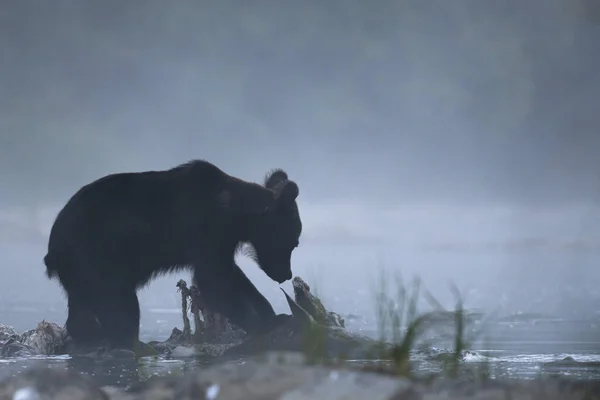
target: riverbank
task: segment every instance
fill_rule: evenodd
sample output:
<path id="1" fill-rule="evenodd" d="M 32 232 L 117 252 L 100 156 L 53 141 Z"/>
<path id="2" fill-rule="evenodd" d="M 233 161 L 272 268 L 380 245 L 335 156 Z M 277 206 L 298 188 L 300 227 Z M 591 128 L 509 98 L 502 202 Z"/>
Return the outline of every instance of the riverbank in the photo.
<path id="1" fill-rule="evenodd" d="M 459 297 L 455 311 L 445 310 L 438 305 L 434 311 L 419 314 L 415 307 L 419 291 L 404 291 L 399 297 L 390 297 L 382 291 L 378 297 L 378 335 L 380 340 L 350 331 L 340 314 L 328 311 L 301 278 L 295 278 L 294 299 L 285 294 L 291 313 L 285 322 L 263 337 L 254 338 L 238 337 L 230 327 L 215 335 L 209 335 L 213 318 L 207 318 L 187 317 L 194 307 L 188 307 L 188 293 L 181 290 L 184 331 L 175 328 L 168 340 L 151 342 L 135 352 L 109 350 L 101 348 L 83 352 L 69 350 L 66 332 L 59 325 L 43 321 L 35 328 L 20 334 L 10 327 L 0 328 L 0 356 L 5 374 L 0 371 L 0 399 L 30 393 L 26 399 L 65 398 L 139 399 L 144 398 L 211 398 L 222 399 L 253 398 L 334 399 L 339 398 L 400 399 L 441 398 L 504 399 L 510 392 L 513 399 L 586 398 L 583 393 L 595 393 L 600 367 L 600 358 L 590 355 L 564 354 L 554 345 L 552 353 L 542 357 L 522 356 L 502 357 L 494 347 L 475 349 L 473 345 L 485 320 L 480 313 L 464 310 Z M 516 319 L 496 318 L 493 331 L 502 327 L 516 330 L 547 325 L 553 333 L 564 321 L 545 319 L 538 315 L 523 315 Z M 435 347 L 431 340 L 448 342 L 443 348 Z M 572 322 L 567 324 L 570 332 L 574 327 Z M 153 350 L 144 355 L 143 348 Z"/>

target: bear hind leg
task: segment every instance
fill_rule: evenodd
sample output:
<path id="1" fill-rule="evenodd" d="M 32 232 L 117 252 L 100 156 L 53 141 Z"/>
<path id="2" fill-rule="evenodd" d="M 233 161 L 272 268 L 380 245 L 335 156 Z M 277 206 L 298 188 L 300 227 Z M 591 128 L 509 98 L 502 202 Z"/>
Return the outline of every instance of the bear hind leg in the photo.
<path id="1" fill-rule="evenodd" d="M 66 324 L 65 325 L 67 333 L 76 345 L 95 346 L 100 344 L 104 338 L 101 325 L 94 310 L 94 294 L 92 288 L 85 275 L 77 274 L 78 270 L 74 268 L 69 271 L 59 270 L 59 279 L 67 295 L 67 305 L 68 311 Z"/>
<path id="2" fill-rule="evenodd" d="M 140 316 L 138 299 L 135 291 L 129 291 L 118 295 L 111 295 L 111 298 L 105 298 L 103 302 L 99 304 L 98 311 L 99 318 L 104 330 L 106 338 L 111 348 L 115 348 L 132 350 L 137 342 L 139 337 L 139 322 Z"/>
<path id="3" fill-rule="evenodd" d="M 84 298 L 75 294 L 68 294 L 68 314 L 66 324 L 66 328 L 69 335 L 75 343 L 83 345 L 95 346 L 100 345 L 104 338 L 102 327 L 93 310 L 88 304 Z"/>
<path id="4" fill-rule="evenodd" d="M 132 350 L 134 349 L 139 339 L 139 333 L 140 311 L 138 298 L 135 288 L 115 292 L 111 290 L 103 295 L 102 301 L 97 304 L 97 311 L 98 317 L 103 327 L 104 333 L 109 345 L 113 348 Z"/>

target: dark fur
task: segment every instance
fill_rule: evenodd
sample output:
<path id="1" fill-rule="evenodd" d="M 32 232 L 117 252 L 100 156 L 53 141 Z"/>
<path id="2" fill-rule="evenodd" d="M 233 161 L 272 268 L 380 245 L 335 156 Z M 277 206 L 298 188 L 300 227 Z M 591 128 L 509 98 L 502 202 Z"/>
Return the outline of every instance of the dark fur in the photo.
<path id="1" fill-rule="evenodd" d="M 74 341 L 89 344 L 106 338 L 113 347 L 130 348 L 138 340 L 140 311 L 136 291 L 158 275 L 186 268 L 192 268 L 194 282 L 205 295 L 207 306 L 227 317 L 250 334 L 260 332 L 275 315 L 270 304 L 235 263 L 234 256 L 242 244 L 248 244 L 246 253 L 252 257 L 269 277 L 280 283 L 291 279 L 291 255 L 299 240 L 302 226 L 296 202 L 299 187 L 281 170 L 274 170 L 265 177 L 264 186 L 232 177 L 207 161 L 195 160 L 168 170 L 108 175 L 81 188 L 68 202 L 58 215 L 51 230 L 47 254 L 44 259 L 49 279 L 57 277 L 68 295 L 67 330 Z"/>

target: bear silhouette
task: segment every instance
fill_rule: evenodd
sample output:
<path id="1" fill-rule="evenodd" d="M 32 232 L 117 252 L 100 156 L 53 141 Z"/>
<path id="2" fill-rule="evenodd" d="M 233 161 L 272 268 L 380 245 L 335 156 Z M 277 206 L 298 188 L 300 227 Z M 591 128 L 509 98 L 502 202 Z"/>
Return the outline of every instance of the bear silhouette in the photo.
<path id="1" fill-rule="evenodd" d="M 292 278 L 291 255 L 299 243 L 302 225 L 296 201 L 300 189 L 283 170 L 277 169 L 267 174 L 263 185 L 245 181 L 229 175 L 205 160 L 194 160 L 166 170 L 110 174 L 83 186 L 69 200 L 58 214 L 51 229 L 47 254 L 44 258 L 48 279 L 58 279 L 68 298 L 67 331 L 75 343 L 91 345 L 104 341 L 112 347 L 131 349 L 139 339 L 140 312 L 137 291 L 160 275 L 185 269 L 192 270 L 194 283 L 202 292 L 208 307 L 224 316 L 251 335 L 263 333 L 277 318 L 271 305 L 246 276 L 235 262 L 235 252 L 243 249 L 273 281 L 282 283 Z"/>

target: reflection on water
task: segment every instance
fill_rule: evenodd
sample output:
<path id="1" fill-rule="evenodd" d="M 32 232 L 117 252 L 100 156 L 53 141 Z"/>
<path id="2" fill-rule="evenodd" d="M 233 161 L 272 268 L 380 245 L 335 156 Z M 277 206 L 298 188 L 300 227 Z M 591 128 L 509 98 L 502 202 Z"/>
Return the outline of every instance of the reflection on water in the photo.
<path id="1" fill-rule="evenodd" d="M 36 357 L 20 359 L 0 360 L 0 379 L 21 373 L 28 369 L 36 367 L 57 368 L 73 370 L 91 376 L 101 385 L 106 385 L 126 387 L 137 382 L 143 381 L 154 375 L 160 375 L 179 374 L 206 364 L 207 363 L 196 359 L 172 360 L 147 357 L 138 360 L 119 358 L 99 358 L 58 356 L 56 357 Z"/>

